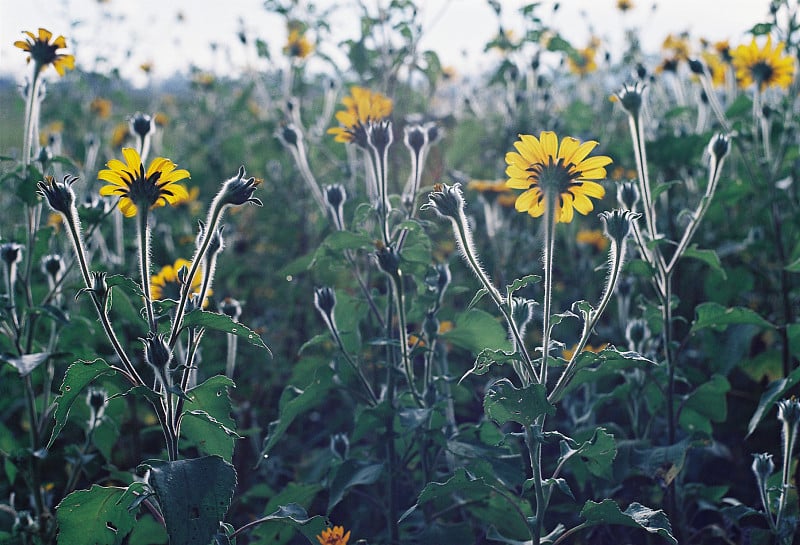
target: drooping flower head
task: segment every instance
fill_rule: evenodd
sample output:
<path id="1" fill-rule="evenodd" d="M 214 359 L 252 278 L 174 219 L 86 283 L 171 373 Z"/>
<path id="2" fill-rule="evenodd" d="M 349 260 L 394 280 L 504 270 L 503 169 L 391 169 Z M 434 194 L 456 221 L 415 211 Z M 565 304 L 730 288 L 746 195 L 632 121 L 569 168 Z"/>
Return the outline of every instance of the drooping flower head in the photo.
<path id="1" fill-rule="evenodd" d="M 362 147 L 367 147 L 367 126 L 382 121 L 391 114 L 393 107 L 392 100 L 381 94 L 355 85 L 351 90 L 351 95 L 343 98 L 342 103 L 346 108 L 336 113 L 335 117 L 341 126 L 328 129 L 328 133 L 335 135 L 335 141 L 344 143 L 353 142 Z"/>
<path id="2" fill-rule="evenodd" d="M 100 196 L 120 196 L 119 207 L 125 217 L 133 217 L 141 207 L 150 209 L 184 201 L 188 198 L 187 190 L 177 182 L 190 177 L 189 171 L 182 169 L 176 170 L 177 165 L 168 159 L 161 157 L 155 158 L 146 170 L 137 151 L 132 148 L 123 148 L 122 152 L 126 162 L 115 159 L 110 160 L 107 164 L 108 168 L 98 173 L 98 178 L 109 183 L 100 189 Z"/>
<path id="3" fill-rule="evenodd" d="M 344 528 L 341 526 L 335 526 L 332 528 L 328 528 L 316 537 L 321 545 L 347 545 L 350 537 L 350 531 L 344 532 Z"/>
<path id="4" fill-rule="evenodd" d="M 775 86 L 787 89 L 792 82 L 795 70 L 794 60 L 791 56 L 783 54 L 784 43 L 780 42 L 773 48 L 771 36 L 768 36 L 765 45 L 760 49 L 754 37 L 749 45 L 740 45 L 732 53 L 732 61 L 736 74 L 737 79 L 744 88 L 754 84 L 758 86 L 759 91 L 763 91 L 770 87 Z"/>
<path id="5" fill-rule="evenodd" d="M 538 138 L 531 135 L 520 135 L 520 139 L 514 145 L 517 151 L 506 153 L 506 174 L 509 178 L 506 182 L 506 187 L 525 190 L 516 200 L 515 206 L 518 211 L 527 213 L 534 217 L 541 217 L 549 206 L 554 206 L 554 221 L 564 223 L 572 222 L 574 209 L 585 215 L 594 208 L 590 198 L 602 198 L 605 194 L 604 187 L 595 181 L 606 178 L 605 167 L 613 161 L 606 156 L 587 156 L 599 144 L 595 141 L 581 142 L 573 137 L 564 137 L 559 145 L 558 137 L 553 132 L 543 131 Z"/>
<path id="6" fill-rule="evenodd" d="M 59 53 L 56 51 L 67 47 L 65 37 L 60 35 L 51 42 L 53 34 L 49 31 L 43 28 L 38 28 L 38 36 L 28 30 L 23 32 L 29 37 L 27 40 L 19 40 L 14 42 L 14 46 L 29 53 L 27 63 L 33 60 L 37 73 L 43 71 L 48 65 L 52 65 L 60 76 L 64 76 L 67 69 L 74 69 L 75 60 L 73 55 L 69 54 Z"/>
<path id="7" fill-rule="evenodd" d="M 567 56 L 568 65 L 571 72 L 580 76 L 585 76 L 597 70 L 597 64 L 595 58 L 597 53 L 596 48 L 589 46 L 589 47 L 578 49 Z"/>

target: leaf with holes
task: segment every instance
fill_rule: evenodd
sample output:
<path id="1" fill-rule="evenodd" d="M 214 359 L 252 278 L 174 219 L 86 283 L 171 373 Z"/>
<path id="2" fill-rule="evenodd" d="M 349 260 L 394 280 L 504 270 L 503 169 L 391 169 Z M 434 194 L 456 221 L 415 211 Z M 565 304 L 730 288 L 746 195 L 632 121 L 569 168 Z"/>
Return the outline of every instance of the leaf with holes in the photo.
<path id="1" fill-rule="evenodd" d="M 265 350 L 272 356 L 271 351 L 258 334 L 246 326 L 240 323 L 235 321 L 229 316 L 219 313 L 204 311 L 196 308 L 185 316 L 182 324 L 183 328 L 198 327 L 220 331 L 233 334 L 245 340 L 250 344 Z"/>
<path id="2" fill-rule="evenodd" d="M 56 508 L 56 516 L 59 530 L 57 543 L 73 545 L 120 545 L 133 528 L 136 520 L 134 511 L 130 509 L 144 488 L 143 483 L 135 483 L 128 488 L 92 486 L 89 490 L 78 490 L 65 497 Z"/>
<path id="3" fill-rule="evenodd" d="M 580 515 L 587 520 L 585 526 L 604 525 L 620 525 L 639 528 L 662 537 L 673 545 L 678 545 L 677 540 L 673 537 L 669 521 L 665 513 L 661 510 L 653 510 L 635 502 L 630 504 L 626 510 L 622 511 L 616 502 L 606 498 L 600 504 L 589 500 L 585 503 Z"/>
<path id="4" fill-rule="evenodd" d="M 548 402 L 544 385 L 536 383 L 518 390 L 508 379 L 500 379 L 489 388 L 484 399 L 484 408 L 486 415 L 500 425 L 513 421 L 526 426 L 532 425 L 539 416 L 544 414 L 551 415 L 555 413 L 555 407 Z"/>
<path id="5" fill-rule="evenodd" d="M 229 508 L 237 481 L 235 469 L 219 456 L 207 456 L 201 458 L 173 461 L 149 461 L 142 465 L 150 468 L 149 483 L 155 492 L 163 511 L 164 518 L 171 545 L 207 545 L 220 528 L 220 524 Z"/>

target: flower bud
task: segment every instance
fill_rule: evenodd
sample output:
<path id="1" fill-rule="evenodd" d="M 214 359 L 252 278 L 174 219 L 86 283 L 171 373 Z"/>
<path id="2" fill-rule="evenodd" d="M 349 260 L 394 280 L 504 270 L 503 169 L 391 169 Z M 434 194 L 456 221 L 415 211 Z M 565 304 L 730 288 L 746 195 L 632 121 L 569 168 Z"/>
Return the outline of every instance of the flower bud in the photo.
<path id="1" fill-rule="evenodd" d="M 374 122 L 370 123 L 367 128 L 367 143 L 374 148 L 377 153 L 382 154 L 389 148 L 393 141 L 392 121 L 385 120 L 384 121 Z"/>
<path id="2" fill-rule="evenodd" d="M 103 271 L 91 271 L 90 273 L 92 285 L 91 290 L 102 302 L 108 296 L 109 288 L 107 281 L 107 273 Z"/>
<path id="3" fill-rule="evenodd" d="M 775 468 L 775 466 L 772 460 L 772 454 L 762 453 L 753 454 L 753 462 L 751 468 L 760 486 L 764 486 L 769 478 L 772 474 Z"/>
<path id="4" fill-rule="evenodd" d="M 334 289 L 327 286 L 315 289 L 314 296 L 314 307 L 322 314 L 324 318 L 328 317 L 332 317 L 336 303 L 336 298 Z"/>
<path id="5" fill-rule="evenodd" d="M 17 243 L 11 242 L 0 244 L 0 259 L 8 266 L 12 266 L 17 264 L 21 261 L 22 257 L 23 246 Z"/>
<path id="6" fill-rule="evenodd" d="M 137 112 L 129 119 L 129 127 L 130 133 L 143 139 L 149 134 L 153 133 L 155 130 L 155 124 L 153 119 L 150 115 L 139 112 Z"/>
<path id="7" fill-rule="evenodd" d="M 69 175 L 65 175 L 62 182 L 57 182 L 53 176 L 45 176 L 44 180 L 37 182 L 37 193 L 46 199 L 50 207 L 55 211 L 63 214 L 68 217 L 73 217 L 75 213 L 75 194 L 71 187 L 79 178 Z"/>
<path id="8" fill-rule="evenodd" d="M 262 181 L 253 177 L 245 179 L 245 167 L 241 165 L 236 176 L 224 182 L 221 190 L 218 195 L 221 201 L 224 206 L 231 205 L 235 206 L 244 204 L 250 202 L 263 207 L 263 203 L 258 199 L 252 196 L 257 187 Z"/>
<path id="9" fill-rule="evenodd" d="M 172 351 L 162 334 L 149 334 L 146 339 L 141 339 L 144 345 L 144 355 L 146 363 L 150 365 L 153 369 L 157 380 L 162 385 L 165 390 L 169 390 L 172 386 L 172 382 L 170 365 L 173 355 Z"/>
<path id="10" fill-rule="evenodd" d="M 404 127 L 404 143 L 414 154 L 419 155 L 421 151 L 428 143 L 428 131 L 426 131 L 422 125 L 416 124 Z"/>
<path id="11" fill-rule="evenodd" d="M 380 243 L 375 254 L 374 254 L 379 268 L 388 275 L 394 277 L 398 276 L 400 262 L 399 255 L 392 246 L 386 246 Z"/>
<path id="12" fill-rule="evenodd" d="M 793 398 L 781 400 L 777 402 L 778 410 L 778 419 L 786 424 L 790 426 L 794 426 L 800 423 L 800 401 L 794 397 Z"/>
<path id="13" fill-rule="evenodd" d="M 717 133 L 711 140 L 708 146 L 708 151 L 714 161 L 719 165 L 730 151 L 730 138 L 727 134 Z"/>
<path id="14" fill-rule="evenodd" d="M 640 196 L 638 185 L 635 181 L 627 181 L 629 182 L 624 182 L 618 185 L 617 198 L 618 202 L 628 210 L 635 211 L 636 204 L 639 202 Z"/>
<path id="15" fill-rule="evenodd" d="M 332 434 L 330 441 L 330 450 L 336 458 L 342 461 L 347 460 L 349 456 L 349 446 L 350 448 L 349 440 L 346 434 L 342 433 Z"/>
<path id="16" fill-rule="evenodd" d="M 640 82 L 637 82 L 633 84 L 625 84 L 622 89 L 615 94 L 625 111 L 636 119 L 640 114 L 643 102 L 643 96 L 646 85 Z"/>
<path id="17" fill-rule="evenodd" d="M 604 212 L 599 215 L 604 227 L 604 231 L 607 237 L 619 247 L 622 247 L 626 239 L 632 232 L 633 226 L 633 222 L 640 217 L 640 214 L 627 210 L 614 209 L 616 210 Z"/>
<path id="18" fill-rule="evenodd" d="M 241 303 L 237 300 L 230 297 L 226 297 L 220 302 L 219 307 L 219 311 L 223 314 L 229 317 L 234 321 L 238 321 L 242 313 L 242 308 Z"/>
<path id="19" fill-rule="evenodd" d="M 434 185 L 433 191 L 428 196 L 428 202 L 421 207 L 422 210 L 431 209 L 442 217 L 457 220 L 463 212 L 464 202 L 462 191 L 459 183 L 454 183 L 452 186 L 440 183 Z"/>
<path id="20" fill-rule="evenodd" d="M 339 184 L 331 184 L 323 187 L 323 193 L 327 209 L 335 225 L 338 230 L 344 230 L 344 225 L 343 206 L 346 201 L 347 197 L 346 191 L 343 185 Z"/>
<path id="21" fill-rule="evenodd" d="M 696 59 L 689 59 L 688 62 L 689 67 L 692 73 L 699 75 L 703 75 L 706 72 L 704 64 L 700 60 Z"/>
<path id="22" fill-rule="evenodd" d="M 61 256 L 57 254 L 49 254 L 42 257 L 41 264 L 41 270 L 55 282 L 59 281 L 66 269 L 64 262 Z"/>

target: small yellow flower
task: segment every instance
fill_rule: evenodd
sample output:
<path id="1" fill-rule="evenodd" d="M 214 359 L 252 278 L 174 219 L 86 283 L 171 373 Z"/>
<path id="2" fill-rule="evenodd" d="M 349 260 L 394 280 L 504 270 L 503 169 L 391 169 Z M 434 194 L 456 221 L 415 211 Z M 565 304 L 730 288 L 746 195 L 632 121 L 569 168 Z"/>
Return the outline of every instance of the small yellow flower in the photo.
<path id="1" fill-rule="evenodd" d="M 548 206 L 554 206 L 554 218 L 556 222 L 567 223 L 572 222 L 574 209 L 585 216 L 594 208 L 590 198 L 601 198 L 606 194 L 603 186 L 594 181 L 606 178 L 606 166 L 612 162 L 611 158 L 604 156 L 588 157 L 589 153 L 599 144 L 595 141 L 582 142 L 572 137 L 564 137 L 560 144 L 555 133 L 543 130 L 538 138 L 531 135 L 520 135 L 520 139 L 514 145 L 517 151 L 507 153 L 505 158 L 508 165 L 506 175 L 510 178 L 505 182 L 508 188 L 526 190 L 516 198 L 516 210 L 538 217 L 544 214 Z"/>
<path id="2" fill-rule="evenodd" d="M 732 52 L 732 61 L 736 74 L 737 79 L 743 88 L 753 84 L 757 85 L 760 91 L 764 91 L 769 87 L 775 86 L 787 89 L 792 82 L 794 76 L 795 66 L 793 58 L 789 55 L 783 55 L 784 43 L 778 42 L 773 50 L 771 36 L 767 36 L 767 43 L 760 49 L 754 37 L 749 45 L 740 45 Z"/>
<path id="3" fill-rule="evenodd" d="M 187 170 L 176 170 L 177 165 L 168 159 L 161 157 L 154 159 L 146 171 L 138 152 L 132 148 L 123 148 L 122 152 L 126 163 L 116 159 L 109 160 L 107 169 L 98 172 L 98 178 L 110 183 L 100 188 L 100 196 L 120 196 L 119 205 L 124 216 L 129 217 L 135 216 L 140 206 L 149 209 L 175 203 L 180 200 L 188 198 L 187 189 L 176 182 L 191 177 Z"/>
<path id="4" fill-rule="evenodd" d="M 98 97 L 92 100 L 89 106 L 90 112 L 96 115 L 101 119 L 106 119 L 110 117 L 112 110 L 112 103 L 110 100 Z"/>
<path id="5" fill-rule="evenodd" d="M 153 116 L 153 121 L 157 128 L 162 128 L 166 126 L 169 122 L 169 117 L 165 113 L 161 112 L 156 112 Z"/>
<path id="6" fill-rule="evenodd" d="M 710 74 L 712 84 L 716 87 L 720 87 L 725 84 L 726 78 L 727 65 L 723 61 L 717 54 L 706 51 L 702 53 L 702 58 Z"/>
<path id="7" fill-rule="evenodd" d="M 576 235 L 576 243 L 594 246 L 599 251 L 605 251 L 609 244 L 608 238 L 606 238 L 601 230 L 594 230 L 580 229 Z"/>
<path id="8" fill-rule="evenodd" d="M 150 285 L 151 297 L 155 300 L 162 300 L 166 299 L 179 300 L 182 286 L 178 277 L 178 273 L 182 267 L 186 267 L 187 271 L 191 266 L 191 262 L 185 259 L 178 258 L 173 265 L 167 265 L 161 268 L 159 272 L 155 275 L 151 276 Z M 197 295 L 201 286 L 202 280 L 202 267 L 194 276 L 191 287 L 192 295 Z M 206 295 L 209 296 L 213 294 L 213 291 L 209 289 Z M 207 299 L 203 303 L 203 307 L 209 303 Z"/>
<path id="9" fill-rule="evenodd" d="M 148 75 L 152 72 L 153 68 L 153 63 L 150 61 L 145 61 L 140 64 L 139 67 L 141 71 Z"/>
<path id="10" fill-rule="evenodd" d="M 295 28 L 291 30 L 288 36 L 286 45 L 283 48 L 283 52 L 291 58 L 304 59 L 310 55 L 313 51 L 314 47 L 306 38 L 304 33 L 300 30 Z"/>
<path id="11" fill-rule="evenodd" d="M 584 76 L 589 74 L 597 70 L 597 65 L 595 60 L 596 50 L 593 46 L 577 50 L 567 56 L 568 65 L 571 72 L 577 75 Z"/>
<path id="12" fill-rule="evenodd" d="M 351 90 L 351 95 L 343 98 L 342 103 L 346 109 L 338 111 L 335 117 L 341 126 L 328 129 L 327 133 L 335 135 L 335 141 L 345 143 L 359 141 L 363 139 L 366 143 L 366 128 L 368 124 L 382 121 L 391 114 L 393 107 L 392 100 L 381 94 L 355 85 Z"/>
<path id="13" fill-rule="evenodd" d="M 347 545 L 350 537 L 350 531 L 344 532 L 344 528 L 341 526 L 335 526 L 332 528 L 328 528 L 316 537 L 321 545 Z"/>
<path id="14" fill-rule="evenodd" d="M 601 345 L 596 347 L 587 344 L 581 352 L 587 352 L 598 353 L 605 349 L 609 344 L 605 343 Z M 571 348 L 562 350 L 562 356 L 565 360 L 569 360 L 574 356 L 576 345 Z"/>
<path id="15" fill-rule="evenodd" d="M 687 33 L 683 33 L 677 36 L 673 34 L 669 34 L 662 43 L 662 50 L 670 57 L 679 61 L 688 59 L 690 55 L 690 46 Z"/>
<path id="16" fill-rule="evenodd" d="M 409 347 L 422 347 L 426 346 L 425 341 L 421 339 L 418 335 L 412 333 L 408 335 L 408 343 Z M 439 323 L 438 334 L 442 334 L 451 331 L 454 327 L 453 321 L 446 320 Z"/>
<path id="17" fill-rule="evenodd" d="M 43 70 L 49 65 L 53 66 L 60 76 L 64 76 L 67 69 L 74 70 L 75 62 L 74 56 L 69 54 L 57 53 L 58 50 L 67 47 L 65 38 L 60 35 L 50 42 L 53 33 L 43 28 L 38 28 L 38 36 L 28 31 L 23 31 L 29 38 L 26 40 L 19 40 L 14 42 L 14 46 L 28 52 L 27 62 L 33 60 L 37 74 Z"/>
<path id="18" fill-rule="evenodd" d="M 111 140 L 111 144 L 112 148 L 118 148 L 122 146 L 130 135 L 129 127 L 128 123 L 118 123 L 114 128 L 112 132 Z"/>

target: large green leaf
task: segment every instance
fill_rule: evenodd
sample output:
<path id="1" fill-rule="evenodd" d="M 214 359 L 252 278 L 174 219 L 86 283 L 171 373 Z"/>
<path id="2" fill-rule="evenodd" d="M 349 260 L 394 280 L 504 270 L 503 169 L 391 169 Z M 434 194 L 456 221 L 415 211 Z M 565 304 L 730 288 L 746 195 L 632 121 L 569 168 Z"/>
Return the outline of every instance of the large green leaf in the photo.
<path id="1" fill-rule="evenodd" d="M 747 436 L 753 433 L 758 425 L 770 411 L 777 401 L 785 395 L 787 391 L 796 385 L 800 380 L 800 367 L 793 371 L 785 378 L 773 382 L 762 395 L 757 408 L 748 425 L 748 429 Z"/>
<path id="2" fill-rule="evenodd" d="M 239 437 L 235 432 L 236 424 L 231 415 L 231 403 L 227 388 L 236 386 L 232 380 L 222 375 L 217 375 L 185 393 L 188 399 L 184 406 L 181 423 L 181 435 L 197 447 L 201 454 L 218 455 L 231 463 L 235 440 Z"/>
<path id="3" fill-rule="evenodd" d="M 275 511 L 268 515 L 259 519 L 260 525 L 254 534 L 263 536 L 263 529 L 275 524 L 287 525 L 295 530 L 300 532 L 308 539 L 310 543 L 317 543 L 315 536 L 320 535 L 327 526 L 326 518 L 319 516 L 309 517 L 305 508 L 295 503 L 288 504 L 279 506 Z M 285 543 L 290 536 L 284 536 L 280 533 L 273 533 L 267 541 L 263 539 L 258 543 L 270 543 L 270 544 Z"/>
<path id="4" fill-rule="evenodd" d="M 192 327 L 202 327 L 207 329 L 211 329 L 233 334 L 245 340 L 249 343 L 265 350 L 271 355 L 271 351 L 258 334 L 246 326 L 240 323 L 235 321 L 230 317 L 224 314 L 195 309 L 187 314 L 184 318 L 183 323 L 183 328 Z"/>
<path id="5" fill-rule="evenodd" d="M 483 349 L 477 356 L 473 368 L 465 373 L 462 377 L 459 382 L 464 380 L 469 374 L 482 375 L 488 372 L 492 366 L 496 364 L 500 365 L 512 361 L 521 361 L 521 356 L 516 352 L 509 352 L 502 350 Z"/>
<path id="6" fill-rule="evenodd" d="M 60 389 L 61 393 L 55 399 L 56 408 L 54 412 L 55 424 L 46 448 L 50 448 L 67 421 L 72 405 L 81 394 L 85 387 L 101 377 L 112 377 L 117 375 L 117 371 L 100 358 L 92 361 L 79 361 L 69 366 L 65 375 Z"/>
<path id="7" fill-rule="evenodd" d="M 490 386 L 484 398 L 484 408 L 486 415 L 500 425 L 513 421 L 526 426 L 532 425 L 538 417 L 545 414 L 550 415 L 555 414 L 555 408 L 547 400 L 547 395 L 544 385 L 537 383 L 518 389 L 506 378 L 499 380 Z"/>
<path id="8" fill-rule="evenodd" d="M 268 433 L 264 441 L 261 454 L 261 458 L 267 455 L 277 443 L 291 424 L 298 416 L 325 401 L 325 395 L 333 386 L 333 371 L 327 367 L 321 367 L 317 372 L 313 381 L 303 390 L 290 385 L 284 389 L 279 402 L 279 418 L 269 424 Z"/>
<path id="9" fill-rule="evenodd" d="M 71 493 L 60 502 L 56 510 L 58 529 L 58 545 L 120 545 L 133 528 L 136 521 L 135 512 L 130 509 L 142 491 L 143 483 L 136 483 L 128 488 L 92 486 L 89 490 L 79 490 Z"/>
<path id="10" fill-rule="evenodd" d="M 559 464 L 575 457 L 591 474 L 610 480 L 612 476 L 612 465 L 617 453 L 616 443 L 613 435 L 609 434 L 604 428 L 597 428 L 591 439 L 580 444 L 570 440 L 561 441 L 561 451 Z"/>
<path id="11" fill-rule="evenodd" d="M 633 368 L 654 367 L 656 363 L 633 351 L 621 352 L 611 345 L 596 353 L 586 350 L 578 355 L 576 366 L 577 371 L 559 396 L 550 401 L 554 403 L 562 399 L 565 394 L 586 383 L 593 383 L 607 377 L 616 377 L 620 375 L 620 371 Z"/>
<path id="12" fill-rule="evenodd" d="M 330 487 L 327 512 L 330 513 L 333 508 L 341 501 L 348 490 L 353 487 L 359 485 L 366 485 L 375 483 L 380 477 L 384 467 L 382 463 L 365 463 L 354 460 L 346 460 L 338 467 L 335 475 L 332 480 Z"/>
<path id="13" fill-rule="evenodd" d="M 743 307 L 737 307 L 727 308 L 712 302 L 703 303 L 697 307 L 696 312 L 697 316 L 692 326 L 691 331 L 693 333 L 704 328 L 711 328 L 718 331 L 722 331 L 732 324 L 751 324 L 773 329 L 775 326 L 751 309 Z"/>
<path id="14" fill-rule="evenodd" d="M 206 412 L 216 420 L 230 429 L 236 429 L 236 423 L 231 415 L 232 409 L 229 394 L 229 388 L 235 387 L 235 383 L 229 378 L 222 375 L 217 375 L 210 378 L 201 384 L 187 391 L 186 394 L 189 400 L 184 406 L 184 410 L 201 410 Z"/>
<path id="15" fill-rule="evenodd" d="M 715 375 L 707 382 L 702 384 L 688 395 L 682 406 L 679 421 L 682 427 L 688 431 L 698 430 L 710 434 L 712 430 L 711 422 L 723 422 L 727 415 L 727 406 L 726 395 L 730 388 L 730 384 L 724 376 Z"/>
<path id="16" fill-rule="evenodd" d="M 488 313 L 478 309 L 471 309 L 456 316 L 454 320 L 455 326 L 452 330 L 440 335 L 440 338 L 455 345 L 470 351 L 474 354 L 478 354 L 485 349 L 496 349 L 509 350 L 511 346 L 505 329 L 495 317 Z"/>
<path id="17" fill-rule="evenodd" d="M 444 498 L 449 498 L 456 493 L 459 497 L 461 502 L 467 502 L 488 499 L 493 492 L 492 487 L 481 478 L 476 478 L 464 468 L 456 470 L 455 475 L 443 483 L 433 482 L 427 484 L 419 495 L 417 502 L 399 518 L 400 523 L 413 513 L 417 508 L 431 502 Z"/>
<path id="18" fill-rule="evenodd" d="M 671 528 L 668 518 L 662 510 L 653 510 L 635 502 L 631 503 L 625 511 L 621 510 L 616 502 L 608 498 L 599 503 L 591 501 L 586 501 L 580 515 L 586 519 L 585 526 L 604 525 L 620 525 L 639 528 L 662 537 L 674 545 L 678 544 L 677 540 L 673 537 Z"/>
<path id="19" fill-rule="evenodd" d="M 200 458 L 174 461 L 149 461 L 142 465 L 150 467 L 149 483 L 157 495 L 170 539 L 170 545 L 207 545 L 219 529 L 222 521 L 229 508 L 237 480 L 234 467 L 219 456 L 208 456 Z"/>

